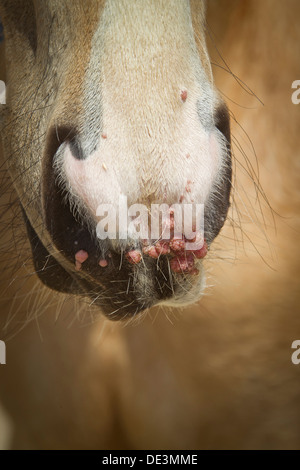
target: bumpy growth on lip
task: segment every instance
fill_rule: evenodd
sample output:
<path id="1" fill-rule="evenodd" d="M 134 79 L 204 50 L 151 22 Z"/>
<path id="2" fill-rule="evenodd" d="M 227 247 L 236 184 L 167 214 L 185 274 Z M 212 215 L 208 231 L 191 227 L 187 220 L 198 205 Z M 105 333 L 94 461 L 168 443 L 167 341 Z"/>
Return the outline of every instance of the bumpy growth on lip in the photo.
<path id="1" fill-rule="evenodd" d="M 137 250 L 132 250 L 128 252 L 127 251 L 126 255 L 125 255 L 129 263 L 133 264 L 137 264 L 141 261 L 142 257 L 141 251 Z"/>
<path id="2" fill-rule="evenodd" d="M 184 239 L 172 238 L 169 242 L 165 240 L 162 242 L 158 242 L 154 245 L 145 246 L 143 249 L 144 254 L 156 259 L 160 256 L 169 254 L 171 256 L 170 265 L 171 270 L 175 273 L 187 273 L 191 275 L 195 275 L 199 272 L 195 265 L 195 260 L 204 258 L 206 256 L 208 249 L 205 239 L 203 245 L 199 250 L 190 250 L 186 249 L 186 240 Z M 132 257 L 132 252 L 130 252 Z"/>
<path id="3" fill-rule="evenodd" d="M 170 267 L 173 272 L 177 274 L 183 274 L 187 273 L 191 275 L 197 275 L 199 271 L 195 266 L 195 260 L 204 258 L 206 256 L 208 249 L 205 239 L 200 249 L 194 250 L 189 250 L 187 247 L 187 241 L 194 243 L 198 246 L 202 239 L 201 233 L 200 232 L 195 235 L 192 240 L 189 240 L 183 236 L 180 238 L 173 236 L 170 240 L 159 240 L 154 244 L 148 243 L 145 239 L 143 242 L 143 248 L 142 250 L 143 254 L 157 260 L 161 256 L 169 255 L 171 257 L 170 262 Z M 141 252 L 138 250 L 131 250 L 126 255 L 127 260 L 132 264 L 138 264 L 141 260 Z M 173 234 L 174 235 L 174 212 L 171 208 L 170 213 L 170 217 L 167 222 L 168 226 Z"/>
<path id="4" fill-rule="evenodd" d="M 156 253 L 157 251 L 158 255 L 165 255 L 170 253 L 170 248 L 169 244 L 167 240 L 163 241 L 158 241 L 155 245 Z"/>
<path id="5" fill-rule="evenodd" d="M 100 265 L 98 266 L 104 267 L 108 266 L 108 264 L 107 260 L 103 259 L 101 259 L 98 264 Z"/>
<path id="6" fill-rule="evenodd" d="M 185 240 L 177 238 L 172 238 L 169 245 L 172 252 L 177 253 L 184 252 L 185 248 Z"/>
<path id="7" fill-rule="evenodd" d="M 171 271 L 177 274 L 184 274 L 197 275 L 199 272 L 195 265 L 195 261 L 198 259 L 202 259 L 206 256 L 208 249 L 205 239 L 200 249 L 192 250 L 188 249 L 187 243 L 194 243 L 198 246 L 202 240 L 202 235 L 199 231 L 191 240 L 182 235 L 182 237 L 174 236 L 174 213 L 173 209 L 169 209 L 170 216 L 166 223 L 171 231 L 172 236 L 170 240 L 162 239 L 152 243 L 147 240 L 142 240 L 143 245 L 142 249 L 130 249 L 125 255 L 126 261 L 132 265 L 136 265 L 140 263 L 142 259 L 142 254 L 154 259 L 158 259 L 162 256 L 170 256 L 170 265 Z M 78 272 L 82 268 L 82 264 L 86 261 L 89 255 L 85 250 L 79 250 L 75 255 L 75 268 Z M 98 263 L 101 268 L 105 268 L 108 266 L 108 262 L 105 258 L 101 258 Z"/>
<path id="8" fill-rule="evenodd" d="M 87 259 L 89 255 L 88 254 L 85 250 L 79 250 L 75 255 L 75 269 L 79 271 L 81 269 L 82 265 Z"/>

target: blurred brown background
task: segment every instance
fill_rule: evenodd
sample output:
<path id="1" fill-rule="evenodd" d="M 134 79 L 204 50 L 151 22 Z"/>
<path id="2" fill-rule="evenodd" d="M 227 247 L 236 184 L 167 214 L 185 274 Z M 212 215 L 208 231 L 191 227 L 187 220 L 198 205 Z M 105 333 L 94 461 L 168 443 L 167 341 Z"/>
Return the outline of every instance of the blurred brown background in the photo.
<path id="1" fill-rule="evenodd" d="M 296 0 L 208 0 L 208 41 L 216 84 L 223 94 L 232 113 L 232 126 L 234 161 L 233 202 L 227 223 L 206 260 L 208 290 L 200 303 L 180 311 L 153 309 L 143 321 L 127 327 L 100 319 L 95 324 L 81 328 L 74 319 L 78 303 L 55 296 L 63 308 L 59 321 L 54 324 L 53 301 L 49 294 L 27 301 L 43 315 L 17 335 L 8 345 L 9 364 L 1 372 L 1 398 L 14 421 L 16 433 L 12 446 L 27 448 L 195 448 L 299 448 L 300 436 L 300 365 L 291 364 L 292 342 L 300 338 L 299 285 L 299 183 L 300 152 L 299 143 L 300 105 L 291 104 L 292 82 L 300 77 L 300 2 Z M 25 310 L 31 307 L 16 299 L 17 308 Z M 20 280 L 19 291 L 28 289 Z"/>

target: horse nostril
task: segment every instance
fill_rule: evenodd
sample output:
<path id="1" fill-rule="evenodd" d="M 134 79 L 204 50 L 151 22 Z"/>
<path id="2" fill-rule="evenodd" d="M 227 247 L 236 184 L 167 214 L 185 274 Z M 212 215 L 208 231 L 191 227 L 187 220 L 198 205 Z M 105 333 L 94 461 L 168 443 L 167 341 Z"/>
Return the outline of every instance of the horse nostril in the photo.
<path id="1" fill-rule="evenodd" d="M 229 112 L 227 107 L 225 103 L 221 104 L 216 110 L 214 115 L 215 125 L 218 130 L 223 134 L 226 139 L 227 143 L 230 145 L 231 140 L 230 125 L 230 121 Z"/>
<path id="2" fill-rule="evenodd" d="M 47 144 L 43 162 L 42 192 L 43 212 L 46 227 L 55 246 L 66 258 L 73 262 L 76 253 L 77 270 L 80 270 L 81 266 L 85 261 L 82 257 L 83 250 L 90 255 L 96 254 L 97 248 L 92 234 L 87 222 L 75 212 L 71 206 L 67 189 L 61 186 L 60 179 L 60 175 L 54 170 L 54 158 L 65 143 L 67 142 L 77 149 L 78 157 L 80 156 L 81 149 L 78 143 L 78 136 L 75 128 L 65 127 L 62 126 L 58 127 L 53 127 L 50 131 L 47 140 Z"/>

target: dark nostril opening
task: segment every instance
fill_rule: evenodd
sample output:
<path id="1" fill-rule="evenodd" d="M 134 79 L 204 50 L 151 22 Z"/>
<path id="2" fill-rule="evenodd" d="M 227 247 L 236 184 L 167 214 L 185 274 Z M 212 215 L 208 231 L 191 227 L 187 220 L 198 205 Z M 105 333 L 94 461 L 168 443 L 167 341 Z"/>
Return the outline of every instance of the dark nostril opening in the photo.
<path id="1" fill-rule="evenodd" d="M 83 249 L 89 252 L 95 249 L 95 243 L 85 222 L 79 218 L 75 218 L 70 206 L 67 196 L 59 185 L 59 179 L 53 168 L 53 163 L 54 157 L 61 145 L 65 142 L 73 143 L 73 148 L 80 152 L 80 148 L 77 144 L 78 140 L 78 135 L 75 128 L 67 127 L 55 127 L 49 132 L 43 164 L 42 190 L 43 212 L 46 227 L 56 247 L 63 252 L 66 257 L 70 259 L 74 259 L 74 250 Z"/>
<path id="2" fill-rule="evenodd" d="M 224 136 L 229 145 L 230 145 L 231 140 L 230 129 L 230 118 L 228 109 L 225 103 L 224 103 L 218 107 L 215 112 L 214 117 L 215 125 L 216 127 Z"/>
<path id="3" fill-rule="evenodd" d="M 222 103 L 215 111 L 214 118 L 216 128 L 222 133 L 226 140 L 227 151 L 224 155 L 224 159 L 222 173 L 219 178 L 218 184 L 213 188 L 205 207 L 205 217 L 204 221 L 205 231 L 205 237 L 210 245 L 219 233 L 225 222 L 230 203 L 231 181 L 232 176 L 231 153 L 230 117 L 226 104 Z"/>
<path id="4" fill-rule="evenodd" d="M 72 154 L 76 159 L 81 160 L 85 159 L 86 157 L 81 144 L 80 140 L 80 136 L 77 128 L 69 126 L 57 126 L 53 128 L 49 134 L 48 141 L 48 146 L 47 144 L 49 155 L 54 155 L 58 149 L 60 145 L 66 142 L 69 144 Z"/>

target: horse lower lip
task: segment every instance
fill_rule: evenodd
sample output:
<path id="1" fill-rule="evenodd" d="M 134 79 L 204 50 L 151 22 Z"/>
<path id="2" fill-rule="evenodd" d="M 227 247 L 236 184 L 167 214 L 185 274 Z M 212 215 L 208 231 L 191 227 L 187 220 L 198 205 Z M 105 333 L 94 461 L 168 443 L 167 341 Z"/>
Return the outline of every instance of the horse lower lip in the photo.
<path id="1" fill-rule="evenodd" d="M 183 274 L 198 275 L 198 270 L 195 266 L 196 259 L 203 259 L 207 253 L 207 245 L 205 241 L 202 247 L 198 250 L 185 250 L 185 245 L 184 240 L 177 240 L 184 243 L 176 243 L 170 244 L 173 248 L 166 250 L 164 245 L 164 251 L 160 251 L 161 245 L 153 246 L 143 247 L 143 253 L 151 258 L 157 259 L 161 256 L 169 255 L 171 271 L 177 274 Z M 140 263 L 142 259 L 142 251 L 138 249 L 133 250 L 129 250 L 125 255 L 127 262 L 132 265 L 136 265 Z M 89 256 L 87 252 L 83 250 L 79 250 L 75 255 L 75 270 L 80 271 L 83 263 L 87 260 Z M 110 264 L 105 258 L 101 258 L 98 263 L 101 268 L 105 268 Z"/>
<path id="2" fill-rule="evenodd" d="M 192 275 L 197 275 L 198 271 L 195 265 L 195 259 L 202 259 L 206 256 L 208 249 L 205 239 L 202 247 L 196 250 L 190 250 L 186 249 L 186 240 L 174 238 L 169 242 L 165 240 L 162 242 L 158 242 L 154 245 L 147 245 L 143 247 L 143 254 L 152 258 L 157 259 L 161 256 L 169 255 L 171 258 L 170 262 L 171 272 L 184 274 L 188 273 Z M 138 264 L 142 258 L 141 252 L 138 250 L 131 250 L 125 255 L 130 264 Z"/>

